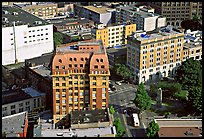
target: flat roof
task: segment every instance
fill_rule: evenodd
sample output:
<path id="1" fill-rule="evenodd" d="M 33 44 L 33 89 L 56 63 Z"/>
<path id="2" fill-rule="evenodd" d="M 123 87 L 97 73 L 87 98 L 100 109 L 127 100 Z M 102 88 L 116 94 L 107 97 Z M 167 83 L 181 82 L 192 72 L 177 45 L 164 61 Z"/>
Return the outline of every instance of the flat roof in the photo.
<path id="1" fill-rule="evenodd" d="M 155 119 L 155 120 L 159 125 L 161 127 L 202 127 L 202 119 Z"/>
<path id="2" fill-rule="evenodd" d="M 93 6 L 83 6 L 83 8 L 87 9 L 100 14 L 107 13 L 109 13 L 108 9 L 109 10 L 113 10 L 115 9 L 109 8 L 106 6 L 97 6 L 99 7 Z"/>
<path id="3" fill-rule="evenodd" d="M 146 12 L 140 9 L 144 9 L 142 8 L 139 9 L 140 8 L 133 5 L 128 5 L 126 6 L 121 6 L 116 8 L 119 9 L 117 8 L 122 9 L 124 10 L 132 13 L 133 14 L 137 14 L 144 18 L 153 17 L 157 16 L 161 16 L 161 15 L 154 13 L 152 13 Z M 140 10 L 138 12 L 136 9 L 137 8 Z"/>
<path id="4" fill-rule="evenodd" d="M 118 56 L 125 55 L 127 54 L 127 47 L 123 47 L 125 48 L 114 49 L 116 48 L 111 48 L 107 49 L 107 54 Z"/>
<path id="5" fill-rule="evenodd" d="M 32 97 L 46 96 L 45 95 L 45 93 L 40 92 L 35 89 L 31 87 L 29 87 L 21 90 L 25 91 L 24 92 L 28 94 Z"/>
<path id="6" fill-rule="evenodd" d="M 2 117 L 2 133 L 4 132 L 9 135 L 5 135 L 8 136 L 10 135 L 8 134 L 12 134 L 14 135 L 16 133 L 23 133 L 23 128 L 24 130 L 26 115 L 27 117 L 27 112 L 22 112 L 20 113 L 15 114 L 8 116 Z"/>
<path id="7" fill-rule="evenodd" d="M 72 111 L 71 114 L 71 124 L 78 124 L 79 120 L 80 122 L 80 124 L 87 123 L 96 123 L 100 121 L 101 122 L 108 122 L 109 120 L 108 113 L 107 115 L 107 110 L 103 109 L 97 109 L 95 110 L 88 110 Z"/>
<path id="8" fill-rule="evenodd" d="M 79 129 L 71 130 L 71 131 L 68 129 L 48 129 L 40 131 L 42 132 L 42 137 L 70 137 L 76 136 L 79 137 L 98 137 L 98 135 L 100 136 L 104 136 L 108 134 L 117 134 L 113 131 L 115 131 L 115 127 L 106 127 L 102 128 L 95 128 Z"/>
<path id="9" fill-rule="evenodd" d="M 16 90 L 6 90 L 2 91 L 2 105 L 8 104 L 11 103 L 20 101 L 32 98 L 29 94 L 25 93 L 23 90 L 19 89 L 14 89 Z"/>
<path id="10" fill-rule="evenodd" d="M 2 27 L 8 27 L 13 26 L 13 22 L 15 21 L 15 24 L 16 26 L 21 25 L 38 26 L 50 24 L 44 20 L 41 19 L 25 11 L 20 8 L 19 8 L 12 6 L 3 6 L 2 9 L 2 18 L 6 18 L 8 19 L 8 23 L 6 23 L 2 22 Z M 34 22 L 38 21 L 42 23 L 37 24 Z M 14 11 L 16 14 L 17 15 L 13 15 Z M 8 13 L 5 13 L 6 12 Z"/>
<path id="11" fill-rule="evenodd" d="M 51 68 L 49 68 L 44 65 L 39 65 L 35 67 L 30 67 L 30 69 L 31 69 L 40 75 L 46 78 L 51 80 Z"/>

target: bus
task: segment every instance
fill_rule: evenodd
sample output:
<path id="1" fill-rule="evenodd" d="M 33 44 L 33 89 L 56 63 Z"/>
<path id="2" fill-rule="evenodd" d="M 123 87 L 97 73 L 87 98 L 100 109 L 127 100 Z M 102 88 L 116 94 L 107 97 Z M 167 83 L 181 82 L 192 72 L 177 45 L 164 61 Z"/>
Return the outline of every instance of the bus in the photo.
<path id="1" fill-rule="evenodd" d="M 134 113 L 132 114 L 133 118 L 134 126 L 137 127 L 140 125 L 140 120 L 139 122 L 138 114 Z"/>

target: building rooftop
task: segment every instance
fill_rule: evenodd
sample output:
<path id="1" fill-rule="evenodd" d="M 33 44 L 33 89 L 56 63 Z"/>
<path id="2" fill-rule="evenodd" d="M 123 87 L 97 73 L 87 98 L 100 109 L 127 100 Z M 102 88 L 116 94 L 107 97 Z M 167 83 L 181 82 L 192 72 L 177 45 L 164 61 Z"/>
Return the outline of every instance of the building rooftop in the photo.
<path id="1" fill-rule="evenodd" d="M 45 93 L 40 92 L 31 87 L 29 87 L 21 90 L 25 91 L 24 92 L 28 94 L 32 97 L 46 96 L 45 95 Z"/>
<path id="2" fill-rule="evenodd" d="M 21 25 L 37 26 L 41 25 L 45 25 L 50 24 L 44 20 L 41 19 L 21 9 L 13 6 L 3 6 L 2 9 L 2 27 L 8 27 L 13 26 L 13 23 L 14 21 L 16 26 Z"/>
<path id="3" fill-rule="evenodd" d="M 71 130 L 69 129 L 54 129 L 54 130 L 52 129 L 42 130 L 42 137 L 71 137 L 75 136 L 80 137 L 96 137 L 101 136 L 99 137 L 103 136 L 116 134 L 116 130 L 115 127 L 106 127 L 102 128 L 93 128 L 81 129 L 77 129 L 69 131 Z"/>
<path id="4" fill-rule="evenodd" d="M 120 6 L 116 8 L 116 12 L 118 8 L 119 9 L 122 9 L 131 13 L 133 13 L 129 16 L 133 16 L 132 17 L 136 15 L 138 15 L 143 18 L 147 18 L 157 16 L 161 16 L 161 15 L 154 13 L 145 11 L 148 10 L 152 10 L 150 9 L 155 10 L 149 7 L 144 6 L 138 7 L 137 7 L 133 5 L 128 5 L 126 6 Z M 118 12 L 120 12 L 119 10 Z"/>
<path id="5" fill-rule="evenodd" d="M 45 94 L 38 91 L 31 87 L 27 87 L 29 88 L 20 89 L 6 90 L 2 91 L 2 105 L 3 105 L 11 103 L 20 101 L 32 98 L 33 97 L 42 96 L 40 95 L 45 95 Z"/>
<path id="6" fill-rule="evenodd" d="M 23 130 L 25 125 L 25 121 L 27 118 L 26 119 L 27 115 L 27 112 L 22 112 L 20 113 L 15 114 L 8 116 L 2 117 L 2 133 L 4 132 L 6 133 L 6 137 L 11 136 L 9 137 L 13 136 L 17 136 L 18 133 L 23 133 Z M 10 135 L 11 134 L 13 135 Z"/>
<path id="7" fill-rule="evenodd" d="M 77 18 L 79 19 L 73 18 L 66 18 L 62 19 L 54 19 L 50 20 L 49 18 L 49 22 L 47 19 L 48 22 L 53 24 L 57 26 L 69 26 L 78 25 L 76 24 L 80 25 L 90 23 L 95 23 L 93 21 L 83 18 Z"/>
<path id="8" fill-rule="evenodd" d="M 89 110 L 73 111 L 71 113 L 71 124 L 78 124 L 79 121 L 81 123 L 79 124 L 88 123 L 96 123 L 100 121 L 101 122 L 108 122 L 109 120 L 108 114 L 106 110 L 102 109 L 98 109 L 94 110 Z"/>
<path id="9" fill-rule="evenodd" d="M 30 69 L 31 69 L 40 75 L 46 78 L 51 80 L 51 69 L 50 68 L 43 65 L 39 65 L 35 67 L 30 67 Z"/>
<path id="10" fill-rule="evenodd" d="M 107 53 L 112 55 L 117 56 L 126 55 L 127 53 L 127 47 L 123 47 L 125 48 L 121 48 L 117 49 L 113 48 L 107 49 Z"/>
<path id="11" fill-rule="evenodd" d="M 44 5 L 56 4 L 57 3 L 49 2 L 32 2 L 32 4 L 16 3 L 14 5 L 18 6 L 22 8 L 34 6 L 38 6 L 39 4 L 39 6 Z"/>
<path id="12" fill-rule="evenodd" d="M 202 136 L 202 119 L 155 119 L 155 121 L 159 124 L 160 130 L 158 133 L 159 137 L 197 137 Z"/>
<path id="13" fill-rule="evenodd" d="M 113 10 L 115 9 L 109 8 L 106 6 L 83 6 L 84 8 L 94 12 L 97 13 L 101 14 L 108 13 Z"/>
<path id="14" fill-rule="evenodd" d="M 63 46 L 57 47 L 56 50 L 57 53 L 64 53 L 68 52 L 81 53 L 87 52 L 100 53 L 104 53 L 104 51 L 105 51 L 103 46 L 102 41 L 98 40 L 85 40 L 87 41 L 82 41 L 74 43 L 63 44 Z M 91 49 L 87 50 L 79 50 L 79 47 L 82 46 L 83 46 L 83 45 L 93 47 L 95 47 L 99 46 L 99 50 L 97 47 L 97 49 L 89 50 Z"/>

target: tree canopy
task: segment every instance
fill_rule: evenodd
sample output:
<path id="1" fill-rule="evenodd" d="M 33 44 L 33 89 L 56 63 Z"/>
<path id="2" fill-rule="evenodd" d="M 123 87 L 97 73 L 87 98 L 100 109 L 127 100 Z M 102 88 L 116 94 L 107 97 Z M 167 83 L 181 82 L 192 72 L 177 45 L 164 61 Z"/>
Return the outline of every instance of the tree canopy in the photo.
<path id="1" fill-rule="evenodd" d="M 54 40 L 54 44 L 55 46 L 59 45 L 63 43 L 63 37 L 62 33 L 58 32 L 54 32 L 53 36 L 54 34 L 53 38 Z"/>
<path id="2" fill-rule="evenodd" d="M 177 69 L 177 73 L 175 78 L 178 82 L 182 84 L 183 88 L 187 90 L 192 86 L 198 86 L 196 85 L 201 86 L 202 84 L 202 66 L 199 61 L 192 59 L 194 58 L 190 58 L 185 61 L 181 63 L 183 64 Z"/>
<path id="3" fill-rule="evenodd" d="M 119 118 L 115 118 L 114 122 L 113 123 L 113 124 L 116 128 L 116 133 L 117 131 L 116 137 L 121 137 L 125 134 L 125 130 L 121 123 L 120 119 Z"/>
<path id="4" fill-rule="evenodd" d="M 202 26 L 200 22 L 199 21 L 198 17 L 193 17 L 193 19 L 188 19 L 181 22 L 181 27 L 186 30 L 190 29 L 191 31 L 202 30 Z"/>
<path id="5" fill-rule="evenodd" d="M 197 110 L 195 111 L 202 112 L 202 90 L 201 86 L 194 86 L 196 87 L 191 87 L 189 90 L 189 96 L 188 94 L 189 98 L 190 104 L 192 104 L 192 106 Z"/>
<path id="6" fill-rule="evenodd" d="M 118 75 L 125 79 L 127 79 L 131 77 L 131 71 L 127 68 L 129 67 L 127 67 L 123 64 L 115 64 L 113 68 L 113 71 Z"/>
<path id="7" fill-rule="evenodd" d="M 147 137 L 155 137 L 157 133 L 160 129 L 158 123 L 155 123 L 155 121 L 151 121 L 148 125 L 147 130 L 147 134 L 146 132 Z"/>
<path id="8" fill-rule="evenodd" d="M 136 96 L 135 97 L 134 102 L 136 106 L 137 107 L 141 110 L 139 111 L 147 110 L 151 108 L 151 98 L 147 93 L 146 91 L 143 83 L 141 83 L 141 85 L 140 83 L 136 92 Z"/>
<path id="9" fill-rule="evenodd" d="M 110 106 L 110 113 L 113 114 L 115 113 L 115 108 L 114 110 L 113 106 Z"/>

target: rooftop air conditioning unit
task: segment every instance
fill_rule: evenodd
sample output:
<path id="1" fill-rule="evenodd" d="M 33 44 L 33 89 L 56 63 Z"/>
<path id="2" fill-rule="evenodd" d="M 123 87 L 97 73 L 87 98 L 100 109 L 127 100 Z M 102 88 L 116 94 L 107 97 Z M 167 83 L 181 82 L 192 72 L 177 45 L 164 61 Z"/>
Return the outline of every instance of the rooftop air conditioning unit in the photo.
<path id="1" fill-rule="evenodd" d="M 9 12 L 5 10 L 3 10 L 3 14 L 8 14 Z"/>
<path id="2" fill-rule="evenodd" d="M 18 13 L 17 12 L 13 12 L 12 15 L 18 15 Z"/>

